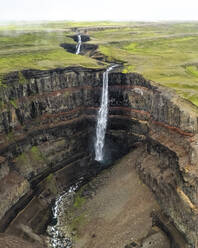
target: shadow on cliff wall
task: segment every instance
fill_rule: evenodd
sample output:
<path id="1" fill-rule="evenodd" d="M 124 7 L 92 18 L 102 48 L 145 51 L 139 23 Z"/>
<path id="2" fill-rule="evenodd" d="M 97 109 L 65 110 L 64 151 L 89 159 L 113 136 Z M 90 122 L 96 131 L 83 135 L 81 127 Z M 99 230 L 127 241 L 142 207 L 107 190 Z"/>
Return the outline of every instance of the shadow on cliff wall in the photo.
<path id="1" fill-rule="evenodd" d="M 80 52 L 81 55 L 84 55 L 88 53 L 90 57 L 91 56 L 92 56 L 98 48 L 98 46 L 93 44 L 85 44 L 85 42 L 90 41 L 90 37 L 87 35 L 81 34 L 81 40 L 82 42 Z M 67 36 L 73 39 L 76 43 L 76 44 L 65 43 L 61 43 L 60 46 L 66 50 L 67 52 L 74 53 L 75 55 L 76 51 L 76 47 L 78 42 L 78 35 L 74 35 L 70 36 Z"/>
<path id="2" fill-rule="evenodd" d="M 131 104 L 129 100 L 129 96 L 127 92 L 122 89 L 122 87 L 116 87 L 121 85 L 125 79 L 124 77 L 120 79 L 119 85 L 115 85 L 115 77 L 112 77 L 110 72 L 109 77 L 109 110 L 107 130 L 105 139 L 104 154 L 104 160 L 101 164 L 102 168 L 106 168 L 114 164 L 117 159 L 119 159 L 125 155 L 134 147 L 136 147 L 136 144 L 142 141 L 142 137 L 141 135 L 144 132 L 141 127 L 137 121 L 131 119 L 130 114 L 127 110 L 131 108 Z M 88 115 L 95 116 L 95 118 L 88 118 L 88 124 L 90 128 L 90 132 L 88 144 L 89 144 L 89 150 L 92 155 L 93 161 L 95 156 L 95 149 L 94 149 L 96 137 L 96 121 L 98 109 L 100 105 L 101 98 L 101 94 L 102 86 L 99 90 L 93 90 L 92 93 L 93 103 L 94 109 L 88 110 Z M 134 134 L 134 129 L 136 134 L 140 134 L 139 136 Z M 125 106 L 123 108 L 123 102 Z"/>
<path id="3" fill-rule="evenodd" d="M 82 55 L 86 55 L 84 54 L 90 53 L 90 55 L 91 57 L 93 53 L 97 50 L 98 46 L 93 44 L 83 44 L 81 45 L 81 49 L 80 54 Z M 74 53 L 75 55 L 76 51 L 76 44 L 62 43 L 59 45 L 66 50 L 67 52 Z"/>

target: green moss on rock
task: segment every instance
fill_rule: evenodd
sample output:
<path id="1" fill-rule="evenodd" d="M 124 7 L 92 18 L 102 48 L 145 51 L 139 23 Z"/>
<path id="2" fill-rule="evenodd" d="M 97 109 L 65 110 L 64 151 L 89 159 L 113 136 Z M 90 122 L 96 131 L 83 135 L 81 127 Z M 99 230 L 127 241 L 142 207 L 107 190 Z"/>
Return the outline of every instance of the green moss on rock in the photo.
<path id="1" fill-rule="evenodd" d="M 23 75 L 22 72 L 18 72 L 18 77 L 20 85 L 21 84 L 25 84 L 27 80 L 26 79 Z"/>
<path id="2" fill-rule="evenodd" d="M 20 173 L 26 177 L 28 177 L 31 175 L 36 174 L 47 164 L 47 160 L 43 154 L 41 152 L 38 147 L 34 146 L 30 149 L 31 150 L 25 151 L 16 158 L 16 167 L 20 172 Z"/>
<path id="3" fill-rule="evenodd" d="M 85 202 L 87 200 L 83 197 L 82 197 L 80 193 L 77 193 L 75 197 L 74 204 L 72 205 L 76 208 L 80 208 Z"/>
<path id="4" fill-rule="evenodd" d="M 198 77 L 198 70 L 197 66 L 190 65 L 192 66 L 188 66 L 187 65 L 186 70 L 189 74 L 194 76 L 197 77 Z"/>
<path id="5" fill-rule="evenodd" d="M 18 108 L 18 102 L 15 100 L 10 100 L 10 104 L 16 109 Z"/>
<path id="6" fill-rule="evenodd" d="M 30 155 L 32 158 L 34 160 L 39 162 L 40 160 L 41 162 L 44 161 L 45 163 L 46 159 L 46 158 L 41 152 L 38 148 L 37 146 L 33 146 L 30 151 Z"/>

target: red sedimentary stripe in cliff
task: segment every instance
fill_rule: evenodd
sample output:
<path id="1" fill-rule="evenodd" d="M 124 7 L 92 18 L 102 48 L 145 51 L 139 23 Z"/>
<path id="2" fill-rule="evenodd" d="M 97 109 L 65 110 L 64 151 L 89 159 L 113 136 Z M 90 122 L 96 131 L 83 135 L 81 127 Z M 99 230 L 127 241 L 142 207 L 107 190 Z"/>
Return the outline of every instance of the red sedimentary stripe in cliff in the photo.
<path id="1" fill-rule="evenodd" d="M 131 112 L 138 113 L 142 115 L 147 115 L 145 116 L 150 117 L 150 113 L 146 111 L 142 110 L 134 109 L 130 107 L 122 107 L 110 106 L 109 108 L 110 112 L 112 110 L 119 110 L 117 111 L 121 110 L 125 111 L 126 115 L 130 116 Z M 86 110 L 98 110 L 98 107 L 87 107 Z M 112 116 L 114 116 L 113 114 Z"/>
<path id="2" fill-rule="evenodd" d="M 193 137 L 195 135 L 192 133 L 183 131 L 182 129 L 172 126 L 169 125 L 164 123 L 153 120 L 152 121 L 151 120 L 152 124 L 158 125 L 163 127 L 167 129 L 171 129 L 170 130 L 178 133 L 185 136 Z"/>
<path id="3" fill-rule="evenodd" d="M 65 94 L 67 92 L 73 92 L 78 91 L 83 89 L 96 90 L 100 89 L 102 87 L 84 86 L 77 86 L 75 87 L 71 87 L 63 89 L 50 92 L 48 92 L 41 94 L 37 94 L 30 96 L 25 96 L 18 99 L 19 102 L 27 101 L 28 100 L 32 100 L 41 99 L 45 97 L 53 96 L 57 96 Z M 150 91 L 151 89 L 146 88 L 146 87 L 130 85 L 112 85 L 108 87 L 111 89 L 132 89 L 137 88 L 141 89 L 145 91 Z"/>
<path id="4" fill-rule="evenodd" d="M 82 107 L 78 107 L 69 111 L 62 112 L 50 114 L 44 114 L 41 116 L 40 117 L 41 121 L 42 120 L 48 119 L 51 118 L 49 119 L 59 117 L 69 116 L 70 114 L 74 114 L 84 110 L 86 108 Z"/>
<path id="5" fill-rule="evenodd" d="M 84 110 L 96 110 L 99 108 L 95 107 L 78 107 L 69 111 L 51 114 L 45 114 L 41 116 L 37 119 L 35 119 L 35 121 L 39 120 L 43 120 L 52 119 L 53 121 L 49 123 L 45 123 L 40 125 L 36 127 L 33 122 L 34 127 L 33 125 L 30 129 L 30 131 L 40 130 L 48 128 L 59 127 L 57 126 L 67 125 L 73 122 L 81 120 L 85 118 L 91 118 L 95 119 L 96 118 L 96 114 L 92 115 L 88 114 L 85 114 Z M 124 110 L 126 113 L 126 115 L 109 115 L 109 119 L 110 118 L 131 119 L 131 112 L 138 113 L 149 118 L 152 124 L 160 126 L 172 131 L 176 132 L 184 136 L 192 137 L 195 135 L 192 133 L 183 131 L 182 129 L 172 126 L 168 125 L 164 123 L 153 120 L 150 119 L 150 113 L 142 110 L 133 109 L 129 107 L 110 107 L 110 110 Z M 10 142 L 6 139 L 7 135 L 1 135 L 0 138 L 2 140 L 4 140 L 4 143 L 0 145 L 0 149 L 2 149 L 7 146 Z M 14 142 L 25 138 L 25 137 L 29 132 L 25 133 L 22 133 L 20 136 L 19 134 L 15 137 Z M 66 117 L 72 114 L 78 113 L 79 111 L 79 116 L 68 120 L 67 118 L 65 121 L 64 117 Z M 16 132 L 18 129 L 18 131 L 22 130 L 23 126 L 19 125 L 15 127 Z M 26 126 L 28 123 L 32 124 L 32 120 L 25 122 Z M 62 116 L 62 120 L 58 119 L 59 120 L 54 120 Z M 192 141 L 189 142 L 193 142 L 193 139 Z"/>
<path id="6" fill-rule="evenodd" d="M 24 132 L 23 130 L 23 126 L 17 126 L 17 129 L 22 132 L 21 133 L 17 133 L 16 136 L 13 130 L 13 135 L 11 143 L 7 138 L 7 136 L 6 134 L 0 135 L 0 140 L 3 140 L 3 142 L 4 143 L 0 144 L 0 150 L 1 150 L 5 149 L 8 145 L 21 141 L 27 136 L 33 134 L 33 132 L 37 131 L 41 131 L 46 129 L 59 127 L 68 125 L 85 119 L 85 117 L 86 116 L 82 115 L 79 117 L 68 120 L 64 120 L 54 123 L 48 123 L 43 125 L 35 126 L 35 125 L 31 127 L 28 131 Z"/>

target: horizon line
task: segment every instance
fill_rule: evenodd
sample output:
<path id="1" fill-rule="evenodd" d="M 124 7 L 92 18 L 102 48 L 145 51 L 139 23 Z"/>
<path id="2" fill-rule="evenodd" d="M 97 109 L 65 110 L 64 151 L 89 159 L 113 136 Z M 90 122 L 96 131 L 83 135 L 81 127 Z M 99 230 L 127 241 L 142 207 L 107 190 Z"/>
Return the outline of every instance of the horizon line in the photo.
<path id="1" fill-rule="evenodd" d="M 195 19 L 168 19 L 170 20 L 164 19 L 150 20 L 142 19 L 134 20 L 136 19 L 126 20 L 110 20 L 112 19 L 107 20 L 103 19 L 104 20 L 81 20 L 63 19 L 48 19 L 22 20 L 1 20 L 0 18 L 0 24 L 8 23 L 6 24 L 13 23 L 19 24 L 22 23 L 36 23 L 53 22 L 65 22 L 82 23 L 87 22 L 85 23 L 99 22 L 97 23 L 104 22 L 113 22 L 117 23 L 134 22 L 143 22 L 147 23 L 158 22 L 198 22 L 198 19 L 194 20 Z"/>

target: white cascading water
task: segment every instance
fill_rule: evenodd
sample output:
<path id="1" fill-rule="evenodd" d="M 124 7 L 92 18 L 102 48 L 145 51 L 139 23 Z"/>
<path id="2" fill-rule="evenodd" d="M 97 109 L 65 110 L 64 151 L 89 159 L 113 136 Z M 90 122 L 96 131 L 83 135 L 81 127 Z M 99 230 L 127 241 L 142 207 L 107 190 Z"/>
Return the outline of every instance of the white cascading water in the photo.
<path id="1" fill-rule="evenodd" d="M 79 33 L 78 38 L 78 42 L 76 46 L 76 54 L 79 54 L 80 52 L 82 40 L 81 41 L 81 36 Z"/>
<path id="2" fill-rule="evenodd" d="M 108 113 L 108 75 L 111 70 L 118 65 L 114 65 L 110 67 L 103 73 L 103 82 L 102 95 L 101 104 L 98 113 L 97 120 L 96 133 L 95 152 L 95 160 L 100 162 L 104 160 L 104 148 L 106 129 L 107 125 Z"/>
<path id="3" fill-rule="evenodd" d="M 49 237 L 48 247 L 51 248 L 72 248 L 72 241 L 70 237 L 65 237 L 61 230 L 61 225 L 63 225 L 61 222 L 62 215 L 64 212 L 64 205 L 66 200 L 72 201 L 76 192 L 79 188 L 82 182 L 83 182 L 83 178 L 80 178 L 78 182 L 74 185 L 70 187 L 67 191 L 57 197 L 54 205 L 52 209 L 53 214 L 53 218 L 57 220 L 57 223 L 53 226 L 48 226 L 47 230 L 47 234 L 48 232 L 50 239 Z"/>

